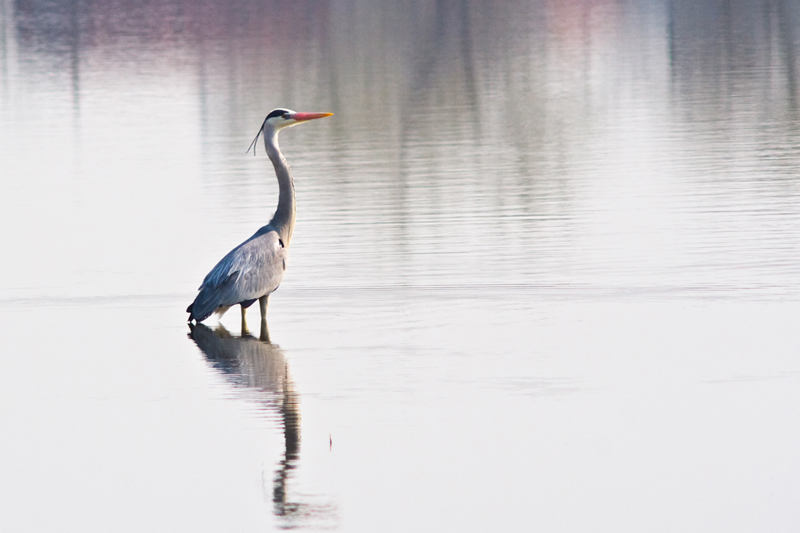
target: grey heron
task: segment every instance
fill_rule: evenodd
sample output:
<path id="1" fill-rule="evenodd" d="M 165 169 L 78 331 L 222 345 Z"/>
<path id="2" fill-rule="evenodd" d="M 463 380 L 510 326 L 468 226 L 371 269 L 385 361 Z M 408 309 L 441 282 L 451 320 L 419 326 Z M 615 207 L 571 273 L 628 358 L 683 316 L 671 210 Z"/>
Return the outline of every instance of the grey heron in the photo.
<path id="1" fill-rule="evenodd" d="M 331 116 L 333 113 L 301 113 L 279 107 L 268 114 L 250 147 L 255 152 L 259 136 L 263 136 L 265 149 L 274 167 L 279 186 L 279 197 L 277 209 L 269 223 L 261 228 L 251 237 L 226 254 L 205 277 L 194 301 L 187 309 L 190 321 L 202 322 L 215 312 L 222 316 L 231 306 L 241 305 L 242 333 L 247 333 L 246 309 L 258 299 L 260 305 L 262 331 L 266 332 L 266 315 L 269 295 L 277 289 L 285 272 L 287 257 L 296 217 L 295 191 L 291 171 L 278 145 L 278 133 L 282 129 L 315 119 Z"/>

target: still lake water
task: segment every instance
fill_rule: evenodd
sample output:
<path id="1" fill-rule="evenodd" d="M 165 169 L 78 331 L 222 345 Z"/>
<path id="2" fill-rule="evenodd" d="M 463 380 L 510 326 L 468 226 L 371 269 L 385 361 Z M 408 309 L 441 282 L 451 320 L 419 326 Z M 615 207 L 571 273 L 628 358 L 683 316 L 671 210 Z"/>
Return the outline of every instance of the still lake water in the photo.
<path id="1" fill-rule="evenodd" d="M 355 531 L 797 531 L 800 516 L 800 3 L 781 1 L 365 1 L 0 1 L 0 333 L 0 530 L 7 531 L 260 531 L 289 528 Z M 238 310 L 189 332 L 184 311 L 205 274 L 221 256 L 270 219 L 278 187 L 267 157 L 244 155 L 266 112 L 277 106 L 336 115 L 283 132 L 280 142 L 295 175 L 299 211 L 287 277 L 270 302 L 271 345 L 239 335 Z"/>

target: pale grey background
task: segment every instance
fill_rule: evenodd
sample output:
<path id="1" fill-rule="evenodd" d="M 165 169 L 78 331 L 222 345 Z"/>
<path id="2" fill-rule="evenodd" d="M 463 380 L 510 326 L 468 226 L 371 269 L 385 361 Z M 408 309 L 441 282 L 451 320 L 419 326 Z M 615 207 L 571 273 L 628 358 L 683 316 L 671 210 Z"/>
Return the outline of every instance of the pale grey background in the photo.
<path id="1" fill-rule="evenodd" d="M 0 4 L 0 334 L 0 529 L 7 531 L 258 531 L 292 527 L 349 531 L 796 531 L 800 525 L 800 178 L 798 174 L 800 4 L 786 1 L 476 1 L 116 2 L 3 0 Z M 295 174 L 299 212 L 287 277 L 271 300 L 270 331 L 288 368 L 301 419 L 299 455 L 284 472 L 290 512 L 282 515 L 273 500 L 285 450 L 280 393 L 246 387 L 248 372 L 217 368 L 188 337 L 184 311 L 204 275 L 223 254 L 269 220 L 278 190 L 267 158 L 243 153 L 266 113 L 277 106 L 336 115 L 284 132 L 280 141 Z M 222 320 L 238 336 L 238 311 Z"/>

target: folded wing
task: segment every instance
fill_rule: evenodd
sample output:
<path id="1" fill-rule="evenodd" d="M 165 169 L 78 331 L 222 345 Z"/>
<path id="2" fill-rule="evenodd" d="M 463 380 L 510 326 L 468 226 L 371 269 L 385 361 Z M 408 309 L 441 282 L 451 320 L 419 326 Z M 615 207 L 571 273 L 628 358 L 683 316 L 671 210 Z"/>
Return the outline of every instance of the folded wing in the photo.
<path id="1" fill-rule="evenodd" d="M 266 227 L 260 230 L 252 237 L 228 253 L 208 274 L 200 287 L 200 291 L 192 305 L 187 310 L 190 314 L 189 320 L 203 321 L 221 307 L 227 307 L 259 298 L 274 291 L 281 282 L 286 266 L 286 249 L 276 232 Z"/>

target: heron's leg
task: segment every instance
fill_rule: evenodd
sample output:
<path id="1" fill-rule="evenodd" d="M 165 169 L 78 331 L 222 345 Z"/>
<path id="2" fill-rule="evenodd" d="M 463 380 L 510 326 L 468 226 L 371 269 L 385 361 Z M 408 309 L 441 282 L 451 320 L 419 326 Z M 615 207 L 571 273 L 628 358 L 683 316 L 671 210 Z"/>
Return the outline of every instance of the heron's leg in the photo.
<path id="1" fill-rule="evenodd" d="M 270 342 L 269 334 L 266 320 L 267 312 L 268 300 L 269 296 L 268 294 L 259 298 L 259 302 L 261 314 L 261 325 L 260 340 L 266 342 Z"/>
<path id="2" fill-rule="evenodd" d="M 247 310 L 245 306 L 241 306 L 241 334 L 242 336 L 247 335 L 250 333 L 248 327 L 247 328 L 246 315 Z"/>
<path id="3" fill-rule="evenodd" d="M 259 298 L 259 303 L 262 321 L 266 321 L 269 294 L 267 294 Z"/>
<path id="4" fill-rule="evenodd" d="M 262 320 L 261 323 L 260 335 L 259 340 L 269 344 L 271 343 L 268 328 L 266 321 Z"/>

